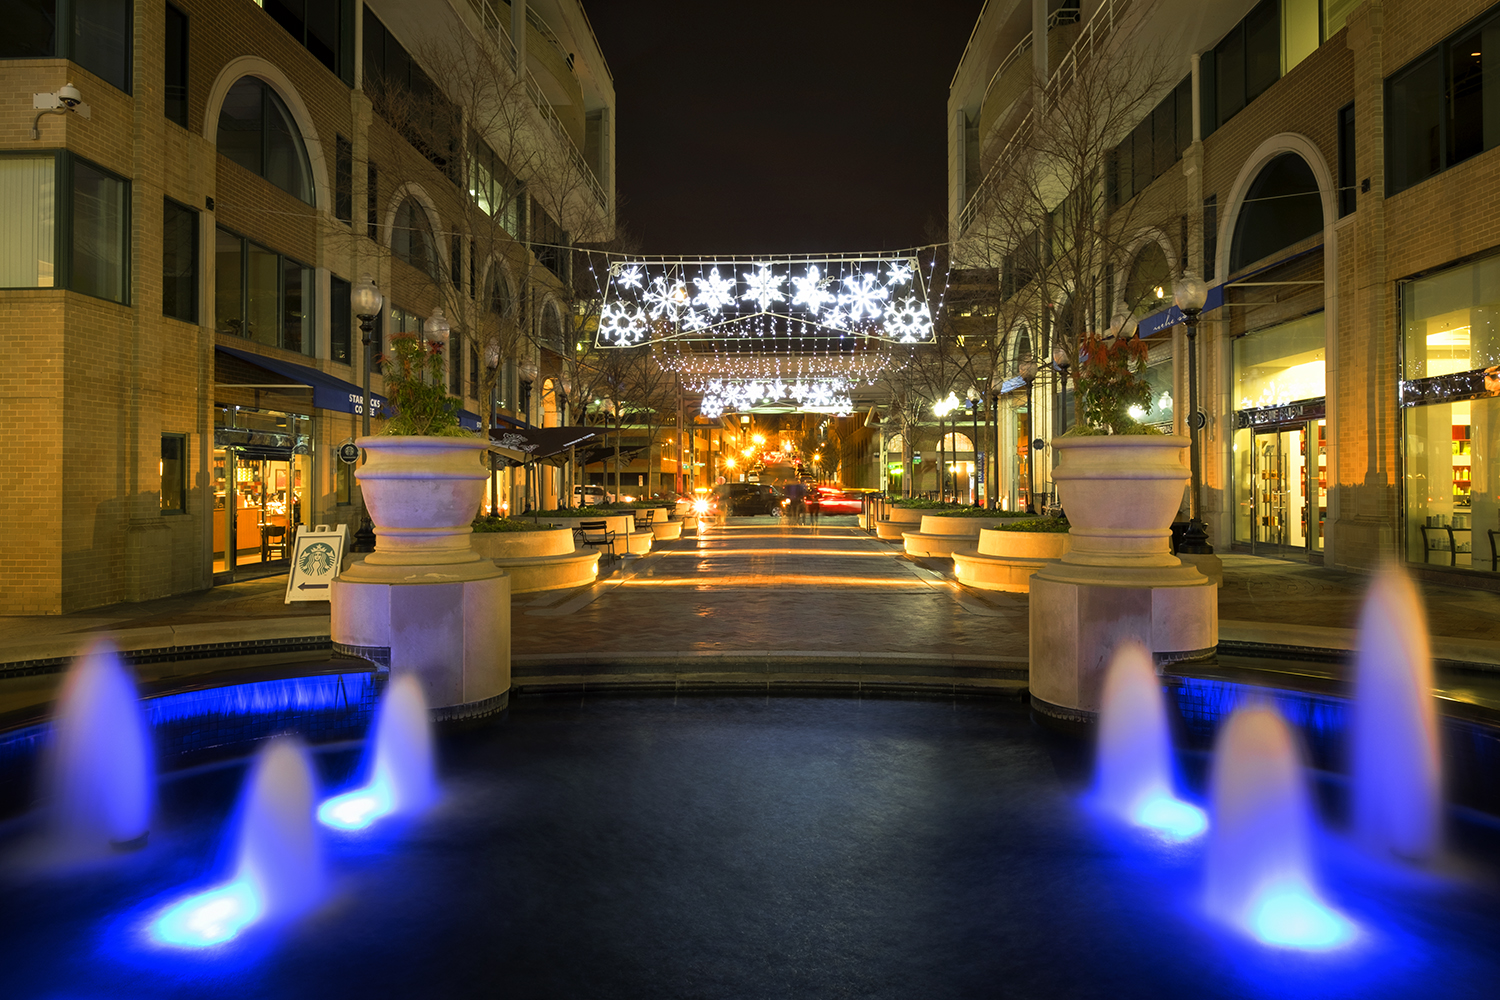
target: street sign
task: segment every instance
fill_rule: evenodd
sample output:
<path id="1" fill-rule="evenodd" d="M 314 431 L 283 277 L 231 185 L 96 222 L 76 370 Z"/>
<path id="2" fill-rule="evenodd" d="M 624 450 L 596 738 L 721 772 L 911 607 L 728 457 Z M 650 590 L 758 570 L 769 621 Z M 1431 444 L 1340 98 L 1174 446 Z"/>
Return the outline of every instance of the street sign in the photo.
<path id="1" fill-rule="evenodd" d="M 359 449 L 357 445 L 352 442 L 346 442 L 338 446 L 337 453 L 338 457 L 342 462 L 352 465 L 357 463 L 359 459 Z"/>
<path id="2" fill-rule="evenodd" d="M 921 454 L 919 451 L 913 451 L 911 460 L 914 465 L 922 463 Z"/>
<path id="3" fill-rule="evenodd" d="M 327 525 L 319 525 L 309 530 L 305 528 L 297 534 L 284 603 L 296 601 L 329 601 L 330 582 L 339 575 L 347 534 L 347 526 L 341 524 L 335 530 Z"/>

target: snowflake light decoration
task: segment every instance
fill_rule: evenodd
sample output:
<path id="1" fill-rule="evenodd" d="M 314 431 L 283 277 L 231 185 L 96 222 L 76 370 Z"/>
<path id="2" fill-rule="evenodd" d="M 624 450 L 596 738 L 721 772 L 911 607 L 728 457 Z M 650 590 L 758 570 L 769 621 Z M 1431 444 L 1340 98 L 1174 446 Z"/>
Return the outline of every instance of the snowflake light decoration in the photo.
<path id="1" fill-rule="evenodd" d="M 748 290 L 740 296 L 741 301 L 754 301 L 761 311 L 765 311 L 771 303 L 785 301 L 785 296 L 781 290 L 788 278 L 783 275 L 776 275 L 769 265 L 759 265 L 756 271 L 743 273 Z"/>
<path id="2" fill-rule="evenodd" d="M 847 313 L 850 321 L 856 321 L 867 317 L 873 319 L 880 317 L 884 309 L 882 303 L 890 297 L 889 289 L 879 284 L 877 275 L 865 272 L 843 278 L 844 291 L 839 294 L 838 303 Z"/>
<path id="3" fill-rule="evenodd" d="M 644 270 L 639 264 L 630 264 L 620 269 L 617 274 L 615 280 L 618 286 L 624 289 L 641 289 L 644 276 Z"/>
<path id="4" fill-rule="evenodd" d="M 725 278 L 720 275 L 719 269 L 716 265 L 706 277 L 700 275 L 694 282 L 697 292 L 696 301 L 705 309 L 713 313 L 718 313 L 725 307 L 733 304 L 735 297 L 734 293 L 736 284 L 733 278 Z"/>
<path id="5" fill-rule="evenodd" d="M 891 289 L 907 284 L 911 279 L 912 275 L 912 267 L 907 261 L 895 260 L 888 263 L 887 287 Z"/>
<path id="6" fill-rule="evenodd" d="M 687 312 L 691 311 L 691 301 L 685 284 L 681 279 L 671 283 L 664 277 L 656 277 L 642 295 L 646 311 L 653 319 L 664 318 L 675 320 Z"/>
<path id="7" fill-rule="evenodd" d="M 600 339 L 616 346 L 628 346 L 644 339 L 648 331 L 646 319 L 640 309 L 624 302 L 617 301 L 607 305 L 601 310 L 598 325 Z"/>
<path id="8" fill-rule="evenodd" d="M 892 303 L 885 313 L 885 324 L 887 331 L 901 343 L 917 343 L 930 339 L 932 330 L 932 321 L 928 305 L 913 296 L 907 296 Z"/>
<path id="9" fill-rule="evenodd" d="M 791 281 L 795 289 L 791 304 L 805 306 L 816 318 L 825 304 L 832 301 L 836 298 L 835 294 L 827 290 L 827 285 L 831 283 L 831 279 L 821 273 L 817 265 L 811 264 L 802 277 L 792 277 Z"/>

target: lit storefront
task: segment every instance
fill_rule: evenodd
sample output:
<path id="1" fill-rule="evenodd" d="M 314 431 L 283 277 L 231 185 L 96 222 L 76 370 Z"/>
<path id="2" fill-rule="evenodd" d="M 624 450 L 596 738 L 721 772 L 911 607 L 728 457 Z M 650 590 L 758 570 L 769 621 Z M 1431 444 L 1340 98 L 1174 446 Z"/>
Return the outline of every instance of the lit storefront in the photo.
<path id="1" fill-rule="evenodd" d="M 1319 312 L 1241 336 L 1234 341 L 1234 430 L 1233 449 L 1234 541 L 1256 554 L 1296 558 L 1323 551 L 1328 502 L 1325 379 L 1326 347 L 1325 316 Z"/>
<path id="2" fill-rule="evenodd" d="M 213 460 L 213 573 L 232 577 L 259 568 L 286 569 L 296 528 L 304 522 L 304 502 L 312 483 L 312 421 L 311 416 L 234 406 L 216 406 Z"/>
<path id="3" fill-rule="evenodd" d="M 1405 283 L 1401 289 L 1403 340 L 1402 426 L 1404 485 L 1404 551 L 1409 562 L 1488 572 L 1496 571 L 1496 547 L 1500 542 L 1500 478 L 1492 458 L 1500 430 L 1500 314 L 1500 256 Z"/>

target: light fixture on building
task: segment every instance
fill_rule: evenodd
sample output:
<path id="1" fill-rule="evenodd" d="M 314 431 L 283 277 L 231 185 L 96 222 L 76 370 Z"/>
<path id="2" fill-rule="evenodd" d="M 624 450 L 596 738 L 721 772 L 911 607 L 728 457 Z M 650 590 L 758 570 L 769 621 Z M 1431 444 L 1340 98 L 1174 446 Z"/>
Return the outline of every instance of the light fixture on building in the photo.
<path id="1" fill-rule="evenodd" d="M 31 140 L 39 140 L 39 122 L 42 115 L 75 113 L 86 119 L 92 118 L 90 106 L 83 102 L 81 92 L 70 81 L 53 93 L 34 93 L 33 109 L 39 109 L 32 126 Z"/>
<path id="2" fill-rule="evenodd" d="M 1174 301 L 1182 313 L 1188 344 L 1189 402 L 1188 425 L 1190 440 L 1191 480 L 1189 524 L 1179 548 L 1182 553 L 1213 553 L 1202 519 L 1201 482 L 1201 461 L 1199 432 L 1206 421 L 1198 409 L 1196 337 L 1199 318 L 1207 299 L 1207 283 L 1189 270 L 1174 285 Z"/>

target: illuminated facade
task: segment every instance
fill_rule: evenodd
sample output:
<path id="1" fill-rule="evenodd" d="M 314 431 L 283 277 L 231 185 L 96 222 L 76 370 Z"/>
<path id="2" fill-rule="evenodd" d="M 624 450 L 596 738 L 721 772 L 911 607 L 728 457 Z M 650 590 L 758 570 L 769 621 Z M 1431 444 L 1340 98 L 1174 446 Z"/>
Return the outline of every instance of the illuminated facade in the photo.
<path id="1" fill-rule="evenodd" d="M 406 0 L 259 3 L 251 0 L 132 0 L 92 19 L 64 0 L 40 0 L 8 26 L 0 51 L 8 129 L 0 143 L 0 323 L 19 351 L 0 379 L 5 458 L 17 485 L 1 498 L 0 560 L 6 579 L 0 614 L 58 613 L 185 592 L 284 568 L 298 526 L 361 522 L 360 490 L 338 450 L 364 431 L 367 367 L 350 288 L 368 273 L 385 295 L 370 354 L 394 334 L 419 331 L 439 308 L 450 321 L 448 382 L 473 428 L 485 417 L 550 425 L 571 417 L 556 374 L 568 345 L 570 243 L 610 238 L 614 224 L 614 85 L 581 5 L 574 0 L 474 0 L 446 6 Z M 70 81 L 83 95 L 90 117 L 61 109 L 41 116 L 32 140 L 33 94 L 53 94 Z M 372 431 L 381 428 L 378 360 L 370 373 Z M 498 476 L 499 502 L 521 487 L 515 471 Z M 559 493 L 560 474 L 547 472 L 546 495 Z"/>
<path id="2" fill-rule="evenodd" d="M 1088 51 L 1144 62 L 1165 52 L 1166 68 L 1100 163 L 1099 183 L 1106 214 L 1150 216 L 1101 278 L 1093 317 L 1132 311 L 1151 347 L 1153 413 L 1142 420 L 1186 432 L 1185 336 L 1172 300 L 1172 279 L 1188 269 L 1207 279 L 1211 291 L 1200 329 L 1200 397 L 1209 529 L 1218 552 L 1243 551 L 1365 569 L 1390 554 L 1458 583 L 1497 570 L 1491 546 L 1500 536 L 1500 469 L 1492 461 L 1500 346 L 1490 332 L 1500 290 L 1494 279 L 1500 216 L 1483 197 L 1500 176 L 1500 135 L 1492 127 L 1500 78 L 1484 72 L 1485 45 L 1500 26 L 1500 8 L 1487 0 L 1436 6 L 1411 0 L 1269 0 L 1203 4 L 1183 0 L 988 4 L 976 27 L 949 92 L 949 205 L 952 236 L 971 255 L 979 254 L 994 197 L 1038 99 L 1064 101 Z M 1045 479 L 1052 460 L 1047 441 L 1067 426 L 1067 405 L 1047 368 L 1048 315 L 1040 308 L 1008 329 L 1011 342 L 1044 361 L 1036 384 L 1036 477 Z M 1021 392 L 1011 391 L 1000 415 L 1003 427 L 1031 423 Z M 1005 294 L 1025 292 L 1032 275 L 1001 266 Z M 1014 244 L 996 254 L 1012 261 Z"/>

